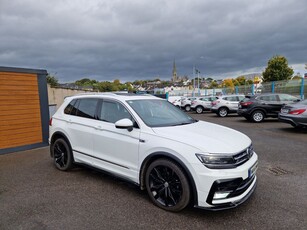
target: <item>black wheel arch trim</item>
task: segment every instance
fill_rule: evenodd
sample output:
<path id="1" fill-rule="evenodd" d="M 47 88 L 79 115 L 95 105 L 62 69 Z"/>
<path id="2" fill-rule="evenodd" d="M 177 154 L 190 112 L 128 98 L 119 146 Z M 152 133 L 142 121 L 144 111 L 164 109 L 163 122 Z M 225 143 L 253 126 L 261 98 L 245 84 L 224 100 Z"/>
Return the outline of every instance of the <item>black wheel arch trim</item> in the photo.
<path id="1" fill-rule="evenodd" d="M 71 151 L 72 151 L 72 147 L 69 140 L 65 134 L 62 132 L 58 131 L 54 133 L 53 133 L 52 137 L 50 139 L 50 155 L 53 159 L 53 153 L 51 149 L 52 148 L 52 144 L 54 143 L 57 138 L 63 138 L 67 143 Z M 74 158 L 73 161 L 74 163 Z"/>
<path id="2" fill-rule="evenodd" d="M 189 170 L 183 162 L 177 157 L 172 154 L 165 152 L 154 152 L 146 157 L 142 163 L 139 176 L 140 186 L 141 190 L 143 190 L 146 188 L 145 183 L 145 179 L 146 169 L 149 167 L 150 163 L 157 159 L 162 158 L 167 158 L 173 161 L 179 165 L 184 171 L 184 172 L 188 178 L 189 182 L 189 184 L 192 190 L 191 192 L 193 197 L 193 201 L 194 205 L 198 205 L 198 196 L 195 182 Z"/>
<path id="3" fill-rule="evenodd" d="M 250 113 L 251 116 L 255 111 L 259 110 L 259 111 L 263 112 L 265 117 L 267 116 L 267 111 L 266 110 L 262 108 L 256 107 L 257 108 L 253 108 Z"/>

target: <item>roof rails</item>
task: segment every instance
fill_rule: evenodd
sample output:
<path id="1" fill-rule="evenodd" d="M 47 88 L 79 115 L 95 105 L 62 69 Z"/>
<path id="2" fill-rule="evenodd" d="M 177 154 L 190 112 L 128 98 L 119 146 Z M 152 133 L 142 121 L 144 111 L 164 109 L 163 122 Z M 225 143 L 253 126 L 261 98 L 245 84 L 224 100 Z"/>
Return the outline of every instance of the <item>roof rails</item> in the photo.
<path id="1" fill-rule="evenodd" d="M 90 92 L 86 93 L 80 93 L 73 96 L 86 95 L 106 95 L 115 96 L 118 94 L 107 92 Z"/>

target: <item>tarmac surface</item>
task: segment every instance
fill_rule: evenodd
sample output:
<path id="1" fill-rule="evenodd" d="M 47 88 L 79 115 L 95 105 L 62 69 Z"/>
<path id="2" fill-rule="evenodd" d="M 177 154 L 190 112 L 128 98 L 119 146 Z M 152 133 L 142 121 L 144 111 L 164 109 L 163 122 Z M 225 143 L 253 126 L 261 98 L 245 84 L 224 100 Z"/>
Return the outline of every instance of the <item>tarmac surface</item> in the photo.
<path id="1" fill-rule="evenodd" d="M 307 228 L 307 130 L 296 130 L 287 124 L 281 123 L 274 119 L 269 119 L 262 123 L 258 124 L 248 122 L 243 118 L 234 115 L 224 118 L 220 118 L 208 111 L 200 115 L 190 113 L 194 118 L 228 126 L 246 134 L 252 139 L 255 150 L 259 156 L 258 185 L 254 193 L 247 202 L 234 209 L 224 211 L 212 212 L 190 207 L 179 213 L 173 213 L 167 212 L 153 205 L 147 195 L 146 191 L 142 191 L 136 186 L 97 171 L 79 166 L 70 172 L 61 172 L 55 168 L 49 155 L 49 148 L 43 148 L 27 151 L 0 155 L 0 229 L 143 229 L 303 229 Z"/>

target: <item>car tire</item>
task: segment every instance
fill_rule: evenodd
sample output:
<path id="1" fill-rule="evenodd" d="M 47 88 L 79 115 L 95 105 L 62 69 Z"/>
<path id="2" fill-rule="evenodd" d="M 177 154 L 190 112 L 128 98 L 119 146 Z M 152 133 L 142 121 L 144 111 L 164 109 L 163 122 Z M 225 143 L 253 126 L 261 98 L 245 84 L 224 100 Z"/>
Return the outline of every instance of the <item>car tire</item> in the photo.
<path id="1" fill-rule="evenodd" d="M 186 113 L 187 112 L 191 111 L 191 106 L 190 105 L 186 105 L 185 108 Z"/>
<path id="2" fill-rule="evenodd" d="M 62 171 L 67 171 L 73 167 L 73 158 L 71 149 L 69 145 L 66 141 L 65 139 L 61 138 L 57 139 L 56 139 L 54 143 L 51 145 L 51 149 L 53 158 L 54 164 L 56 168 Z"/>
<path id="3" fill-rule="evenodd" d="M 252 121 L 258 123 L 262 122 L 263 121 L 265 116 L 264 114 L 265 113 L 260 110 L 257 110 L 253 112 L 251 118 Z"/>
<path id="4" fill-rule="evenodd" d="M 196 112 L 196 113 L 200 114 L 204 112 L 202 111 L 204 110 L 202 106 L 197 106 L 195 110 Z"/>
<path id="5" fill-rule="evenodd" d="M 149 196 L 153 203 L 157 206 L 165 210 L 173 212 L 177 212 L 183 209 L 188 205 L 190 201 L 191 193 L 189 183 L 187 178 L 185 174 L 181 168 L 175 163 L 167 159 L 158 159 L 151 163 L 148 168 L 146 172 L 145 179 L 146 188 Z"/>
<path id="6" fill-rule="evenodd" d="M 217 113 L 219 117 L 226 117 L 228 114 L 228 109 L 224 107 L 222 107 L 218 109 L 218 113 Z"/>

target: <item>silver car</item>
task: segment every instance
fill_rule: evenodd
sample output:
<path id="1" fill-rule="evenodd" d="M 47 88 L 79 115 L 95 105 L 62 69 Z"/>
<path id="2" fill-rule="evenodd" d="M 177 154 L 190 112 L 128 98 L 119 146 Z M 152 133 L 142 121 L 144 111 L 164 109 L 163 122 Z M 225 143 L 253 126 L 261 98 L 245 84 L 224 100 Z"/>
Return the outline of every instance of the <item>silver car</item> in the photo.
<path id="1" fill-rule="evenodd" d="M 216 96 L 203 96 L 205 97 L 201 97 L 193 101 L 192 101 L 191 105 L 191 109 L 197 113 L 199 114 L 204 113 L 202 112 L 206 110 L 210 111 L 211 105 L 212 102 L 218 99 L 218 97 Z"/>
<path id="2" fill-rule="evenodd" d="M 221 117 L 225 117 L 230 113 L 237 113 L 238 107 L 239 102 L 245 98 L 245 96 L 243 95 L 225 95 L 220 97 L 217 100 L 212 102 L 212 104 L 211 111 L 215 113 L 219 116 Z"/>
<path id="3" fill-rule="evenodd" d="M 283 106 L 279 114 L 278 115 L 279 121 L 291 124 L 294 127 L 298 128 L 303 127 L 307 127 L 307 100 L 305 100 L 294 104 L 288 105 Z"/>

